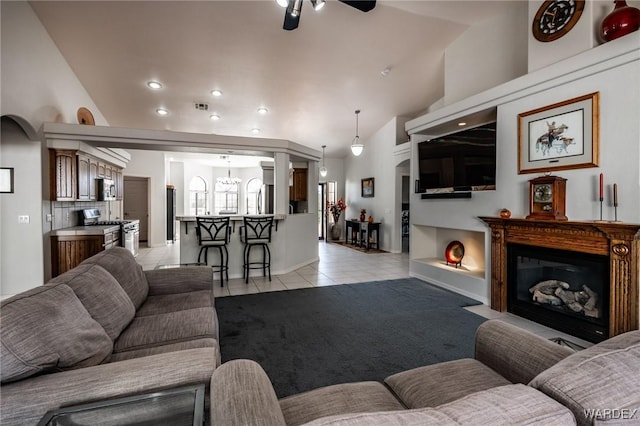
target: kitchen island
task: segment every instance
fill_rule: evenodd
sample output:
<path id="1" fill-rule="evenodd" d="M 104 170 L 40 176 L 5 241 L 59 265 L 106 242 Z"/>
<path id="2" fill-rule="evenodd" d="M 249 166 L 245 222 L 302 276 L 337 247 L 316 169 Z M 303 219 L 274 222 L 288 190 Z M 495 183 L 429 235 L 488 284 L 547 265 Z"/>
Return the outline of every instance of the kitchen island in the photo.
<path id="1" fill-rule="evenodd" d="M 272 240 L 269 246 L 271 253 L 271 275 L 278 275 L 285 274 L 318 260 L 317 214 L 306 213 L 307 214 L 282 214 L 268 215 L 274 217 L 274 226 L 272 232 Z M 180 222 L 179 230 L 180 250 L 180 264 L 192 264 L 197 262 L 200 247 L 197 240 L 196 231 L 196 216 L 177 216 L 176 220 Z M 240 228 L 243 224 L 244 215 L 231 215 L 230 219 L 231 223 L 231 239 L 227 246 L 229 254 L 229 279 L 241 278 L 243 274 L 243 244 L 240 240 Z M 209 258 L 210 263 L 215 263 L 219 260 L 216 251 L 211 251 Z M 258 270 L 251 270 L 251 276 L 262 276 L 262 272 Z M 218 281 L 219 275 L 215 274 L 214 278 Z"/>

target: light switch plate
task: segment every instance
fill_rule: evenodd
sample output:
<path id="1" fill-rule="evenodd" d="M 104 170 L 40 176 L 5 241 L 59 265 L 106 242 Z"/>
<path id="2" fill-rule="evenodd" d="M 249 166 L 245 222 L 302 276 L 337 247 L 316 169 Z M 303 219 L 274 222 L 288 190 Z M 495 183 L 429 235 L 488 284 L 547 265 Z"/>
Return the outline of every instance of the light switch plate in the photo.
<path id="1" fill-rule="evenodd" d="M 27 215 L 19 215 L 18 218 L 18 223 L 21 224 L 29 224 L 30 222 L 30 217 Z"/>

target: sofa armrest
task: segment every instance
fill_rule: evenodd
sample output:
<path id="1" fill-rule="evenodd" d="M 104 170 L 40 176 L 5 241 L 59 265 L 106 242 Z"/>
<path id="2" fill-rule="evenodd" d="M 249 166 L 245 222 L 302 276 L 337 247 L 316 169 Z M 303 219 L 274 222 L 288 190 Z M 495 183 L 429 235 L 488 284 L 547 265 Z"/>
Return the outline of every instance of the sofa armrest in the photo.
<path id="1" fill-rule="evenodd" d="M 2 402 L 0 409 L 0 416 L 3 425 L 13 425 L 36 424 L 48 411 L 64 407 L 101 400 L 147 393 L 194 384 L 208 384 L 217 362 L 217 351 L 213 348 L 198 348 L 161 354 L 39 376 L 3 385 L 1 386 Z"/>
<path id="2" fill-rule="evenodd" d="M 211 378 L 211 419 L 212 425 L 229 426 L 253 425 L 270 426 L 287 426 L 273 387 L 268 377 L 260 365 L 254 361 L 241 359 L 226 362 L 216 369 Z"/>
<path id="3" fill-rule="evenodd" d="M 173 268 L 154 270 L 150 270 L 144 271 L 146 277 L 149 285 L 149 296 L 158 295 L 181 293 L 204 290 L 208 290 L 213 291 L 213 273 L 211 267 L 201 266 L 191 266 L 187 267 Z"/>
<path id="4" fill-rule="evenodd" d="M 491 368 L 513 383 L 520 383 L 527 384 L 540 373 L 573 353 L 571 349 L 560 345 L 542 337 L 515 326 L 499 320 L 488 320 L 477 329 L 475 345 L 475 358 L 487 366 Z"/>

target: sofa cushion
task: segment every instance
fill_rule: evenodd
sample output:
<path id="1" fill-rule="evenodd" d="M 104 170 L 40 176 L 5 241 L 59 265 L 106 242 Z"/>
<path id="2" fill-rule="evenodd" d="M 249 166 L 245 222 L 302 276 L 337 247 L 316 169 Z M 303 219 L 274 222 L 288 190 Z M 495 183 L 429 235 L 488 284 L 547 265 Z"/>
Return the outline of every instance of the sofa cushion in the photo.
<path id="1" fill-rule="evenodd" d="M 215 338 L 218 326 L 216 320 L 215 312 L 209 308 L 193 309 L 143 317 L 136 317 L 122 333 L 115 343 L 114 352 L 118 352 L 148 348 L 200 338 Z"/>
<path id="2" fill-rule="evenodd" d="M 287 426 L 301 425 L 316 419 L 328 416 L 350 413 L 356 413 L 397 410 L 401 410 L 405 408 L 383 384 L 376 382 L 360 382 L 334 385 L 320 388 L 281 399 L 280 404 Z"/>
<path id="3" fill-rule="evenodd" d="M 374 425 L 385 426 L 428 426 L 432 425 L 443 426 L 459 426 L 459 423 L 456 422 L 434 409 L 419 409 L 414 410 L 394 411 L 381 412 L 348 414 L 324 417 L 305 424 L 305 426 L 370 426 Z"/>
<path id="4" fill-rule="evenodd" d="M 414 409 L 402 411 L 351 414 L 321 418 L 306 424 L 306 426 L 350 426 L 391 425 L 405 426 L 442 425 L 534 425 L 544 426 L 553 425 L 563 426 L 575 424 L 572 413 L 565 407 L 541 393 L 522 384 L 498 387 L 475 393 L 447 404 L 432 408 Z"/>
<path id="5" fill-rule="evenodd" d="M 600 410 L 599 414 L 606 420 L 606 409 L 640 409 L 640 331 L 632 331 L 614 337 L 584 350 L 577 352 L 535 377 L 530 384 L 571 409 L 580 424 L 592 424 L 594 418 L 588 418 L 588 410 Z M 636 413 L 636 420 L 640 420 L 640 413 Z"/>
<path id="6" fill-rule="evenodd" d="M 91 316 L 101 325 L 112 340 L 116 339 L 124 328 L 134 319 L 135 309 L 130 299 L 112 275 L 100 266 L 96 264 L 83 264 L 51 280 L 48 284 L 57 283 L 62 283 L 71 287 Z"/>
<path id="7" fill-rule="evenodd" d="M 480 424 L 491 425 L 559 425 L 571 425 L 576 423 L 574 417 L 569 409 L 538 391 L 523 384 L 513 384 L 493 388 L 471 394 L 465 397 L 437 407 L 435 408 L 459 424 L 466 425 L 476 425 Z"/>
<path id="8" fill-rule="evenodd" d="M 499 386 L 507 385 L 511 383 L 493 370 L 476 360 L 472 359 L 460 359 L 417 368 L 401 372 L 386 378 L 385 382 L 396 394 L 408 408 L 416 408 L 433 407 L 453 401 L 472 393 Z"/>
<path id="9" fill-rule="evenodd" d="M 211 348 L 217 351 L 218 345 L 219 347 L 217 340 L 210 338 L 200 338 L 177 343 L 168 344 L 149 348 L 113 353 L 107 362 L 117 362 L 125 360 L 172 352 L 198 348 Z M 220 365 L 220 359 L 218 359 L 216 365 Z"/>
<path id="10" fill-rule="evenodd" d="M 171 312 L 196 308 L 207 308 L 212 309 L 213 305 L 212 290 L 202 290 L 185 293 L 178 293 L 148 296 L 144 303 L 136 313 L 136 316 L 144 316 L 161 314 Z"/>
<path id="11" fill-rule="evenodd" d="M 18 380 L 39 373 L 55 369 L 71 369 L 100 364 L 111 353 L 113 343 L 100 324 L 92 318 L 70 287 L 62 283 L 34 288 L 1 302 L 0 314 L 1 358 L 1 379 L 2 383 Z"/>
<path id="12" fill-rule="evenodd" d="M 96 264 L 101 266 L 115 278 L 129 297 L 137 310 L 147 298 L 149 287 L 146 277 L 140 265 L 136 262 L 135 258 L 130 251 L 122 247 L 116 247 L 103 251 L 83 261 L 82 264 Z"/>

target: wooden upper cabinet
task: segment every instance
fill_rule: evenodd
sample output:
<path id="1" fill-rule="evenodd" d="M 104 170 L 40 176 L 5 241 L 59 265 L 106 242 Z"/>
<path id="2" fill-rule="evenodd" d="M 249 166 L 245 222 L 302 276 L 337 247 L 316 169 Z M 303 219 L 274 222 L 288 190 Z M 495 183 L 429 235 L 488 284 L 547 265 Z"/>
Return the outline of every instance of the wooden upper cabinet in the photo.
<path id="1" fill-rule="evenodd" d="M 100 162 L 98 164 L 98 177 L 103 178 L 105 178 L 106 163 Z"/>
<path id="2" fill-rule="evenodd" d="M 62 150 L 50 149 L 50 196 L 52 201 L 74 201 L 77 197 L 77 177 L 76 179 L 77 167 L 76 152 L 71 150 Z"/>
<path id="3" fill-rule="evenodd" d="M 114 167 L 114 171 L 113 171 L 116 189 L 116 199 L 119 200 L 123 200 L 124 185 L 123 176 L 123 170 L 122 168 Z"/>
<path id="4" fill-rule="evenodd" d="M 90 193 L 89 200 L 97 200 L 97 185 L 96 180 L 98 176 L 98 160 L 94 158 L 90 157 L 89 160 L 89 195 Z"/>
<path id="5" fill-rule="evenodd" d="M 293 173 L 293 184 L 290 188 L 290 197 L 289 197 L 291 201 L 307 201 L 307 169 L 295 169 Z"/>
<path id="6" fill-rule="evenodd" d="M 88 201 L 97 201 L 97 189 L 96 178 L 114 179 L 116 186 L 116 198 L 120 200 L 123 198 L 123 173 L 121 168 L 101 161 L 87 154 L 71 150 L 64 150 L 50 149 L 50 183 L 51 201 L 73 201 L 77 200 Z"/>

